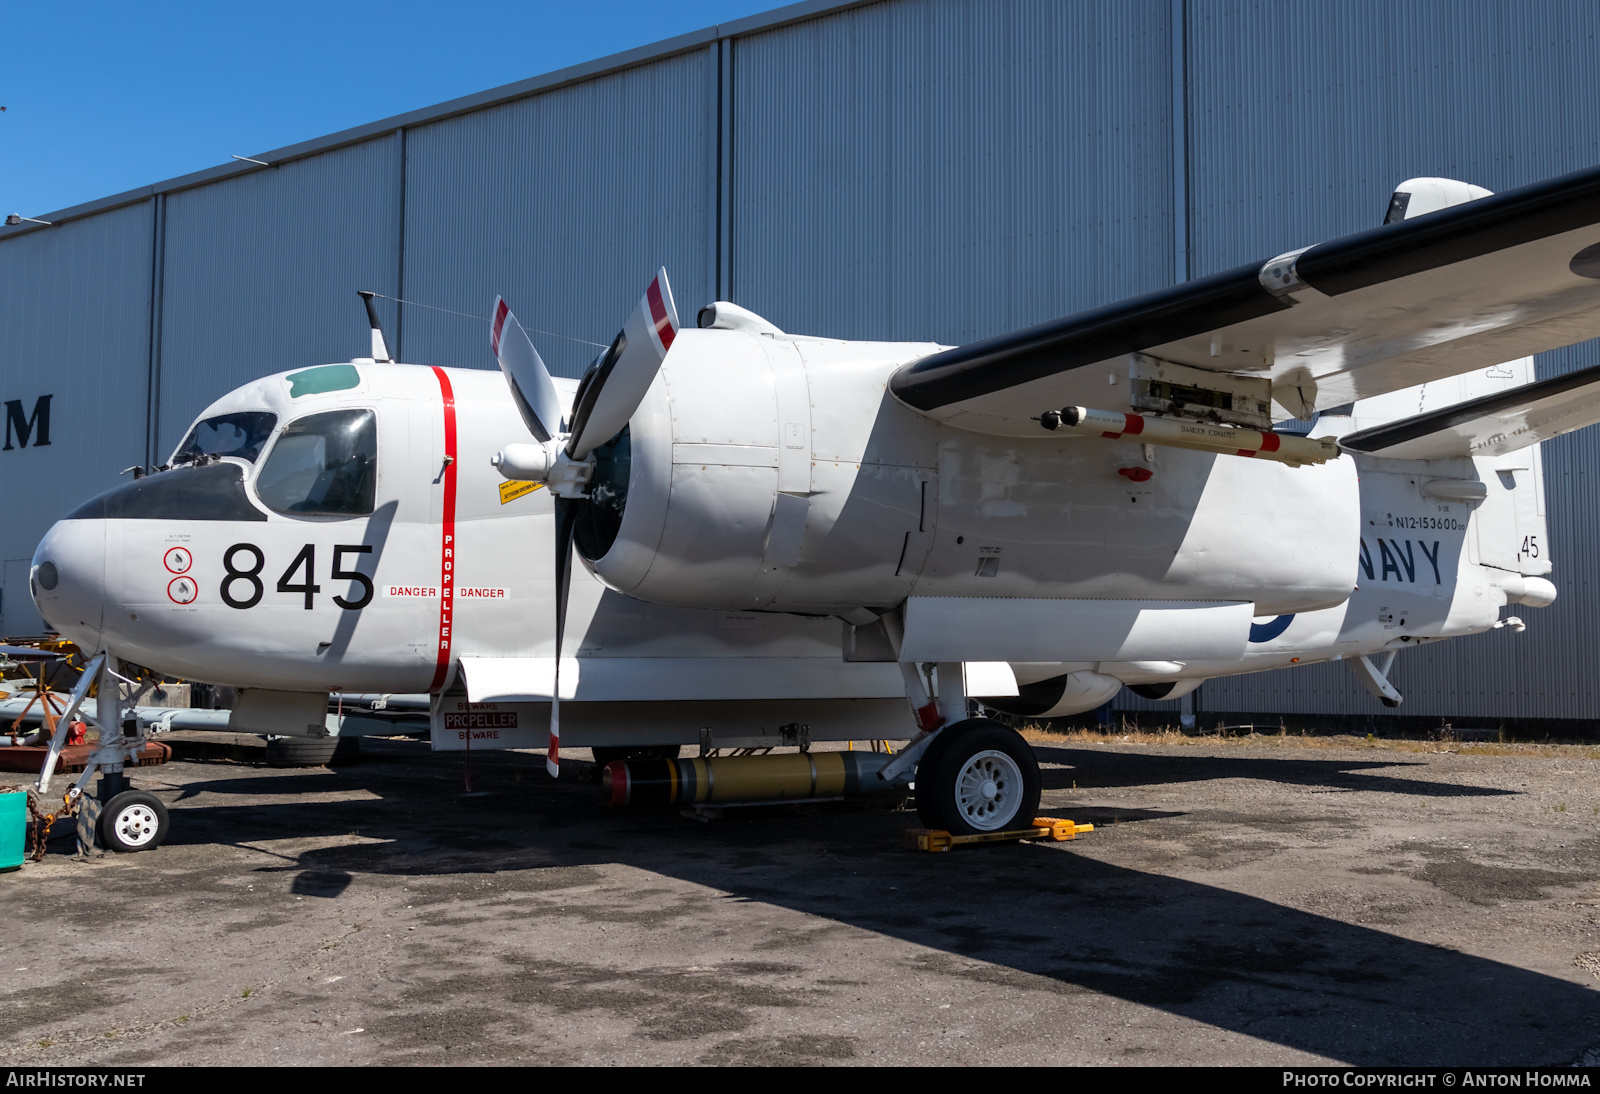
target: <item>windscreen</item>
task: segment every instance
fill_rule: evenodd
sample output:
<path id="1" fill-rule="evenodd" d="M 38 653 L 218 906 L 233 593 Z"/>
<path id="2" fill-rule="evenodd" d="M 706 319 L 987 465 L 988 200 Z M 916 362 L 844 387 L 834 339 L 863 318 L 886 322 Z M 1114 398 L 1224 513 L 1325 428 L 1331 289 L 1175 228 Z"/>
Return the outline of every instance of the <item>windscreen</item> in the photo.
<path id="1" fill-rule="evenodd" d="M 253 463 L 260 454 L 276 422 L 276 415 L 265 412 L 240 412 L 207 418 L 196 424 L 169 462 L 175 466 L 225 457 L 236 457 Z"/>
<path id="2" fill-rule="evenodd" d="M 376 482 L 376 416 L 371 410 L 349 410 L 314 414 L 294 421 L 285 426 L 255 481 L 259 499 L 272 510 L 293 515 L 342 516 L 367 515 L 373 513 Z"/>

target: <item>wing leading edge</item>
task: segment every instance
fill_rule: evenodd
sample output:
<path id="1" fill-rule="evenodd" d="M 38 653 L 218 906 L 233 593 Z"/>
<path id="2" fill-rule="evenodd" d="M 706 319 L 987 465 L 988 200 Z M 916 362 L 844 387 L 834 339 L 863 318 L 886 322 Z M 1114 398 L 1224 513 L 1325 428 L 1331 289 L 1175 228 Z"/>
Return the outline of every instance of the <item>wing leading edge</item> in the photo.
<path id="1" fill-rule="evenodd" d="M 1040 412 L 1065 405 L 1107 403 L 1107 381 L 1126 377 L 1130 354 L 1237 378 L 1252 378 L 1272 394 L 1274 416 L 1293 417 L 1600 336 L 1600 174 L 1600 167 L 1431 212 L 1123 302 L 908 362 L 892 377 L 891 390 L 900 401 L 926 414 L 978 432 L 1034 436 Z"/>

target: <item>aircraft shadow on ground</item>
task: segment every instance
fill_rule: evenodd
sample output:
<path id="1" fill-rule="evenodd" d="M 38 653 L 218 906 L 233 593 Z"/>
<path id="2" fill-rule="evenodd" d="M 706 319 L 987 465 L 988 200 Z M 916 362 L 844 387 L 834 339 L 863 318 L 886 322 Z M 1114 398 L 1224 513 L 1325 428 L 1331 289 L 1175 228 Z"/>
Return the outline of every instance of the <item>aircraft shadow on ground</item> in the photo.
<path id="1" fill-rule="evenodd" d="M 934 856 L 904 852 L 900 836 L 915 816 L 884 811 L 826 811 L 803 819 L 767 811 L 707 826 L 666 811 L 614 812 L 599 805 L 597 787 L 530 779 L 538 758 L 512 754 L 474 767 L 474 783 L 492 796 L 461 799 L 459 782 L 437 776 L 461 771 L 453 757 L 431 756 L 425 778 L 397 770 L 422 765 L 381 762 L 272 781 L 272 793 L 363 787 L 385 800 L 189 807 L 176 814 L 171 843 L 236 843 L 353 831 L 385 841 L 284 854 L 257 869 L 292 875 L 296 895 L 335 899 L 360 874 L 406 876 L 414 887 L 451 889 L 453 875 L 556 870 L 526 892 L 526 900 L 597 875 L 569 869 L 620 863 L 728 894 L 733 900 L 781 907 L 922 946 L 899 959 L 950 979 L 953 999 L 967 986 L 977 995 L 996 985 L 1081 998 L 1086 1006 L 1121 1000 L 1308 1053 L 1365 1065 L 1567 1064 L 1600 1035 L 1600 992 L 1561 979 L 1206 884 L 1095 861 L 1084 846 L 1001 845 Z M 1449 795 L 1462 787 L 1349 774 L 1351 764 L 1334 761 L 1198 759 L 1182 759 L 1217 778 L 1240 776 L 1308 784 L 1319 771 L 1328 779 L 1361 779 L 1363 788 Z M 1180 781 L 1165 757 L 1139 756 L 1124 784 Z M 263 780 L 245 778 L 197 784 L 197 791 L 261 794 Z M 1105 752 L 1046 749 L 1084 760 L 1084 770 L 1122 770 Z M 1132 807 L 1116 811 L 1123 824 L 1172 813 Z M 471 894 L 464 885 L 449 915 L 471 914 Z M 572 910 L 601 920 L 623 908 Z M 484 917 L 523 914 L 499 905 Z"/>
<path id="2" fill-rule="evenodd" d="M 1390 775 L 1369 775 L 1365 771 L 1409 766 L 1426 767 L 1417 761 L 1279 758 L 1254 756 L 1180 756 L 1089 748 L 1078 749 L 1046 746 L 1034 748 L 1040 763 L 1068 765 L 1071 771 L 1047 767 L 1041 772 L 1044 789 L 1065 789 L 1071 784 L 1079 789 L 1183 783 L 1233 778 L 1265 780 L 1285 784 L 1439 797 L 1501 796 L 1515 793 L 1505 789 L 1462 785 Z"/>

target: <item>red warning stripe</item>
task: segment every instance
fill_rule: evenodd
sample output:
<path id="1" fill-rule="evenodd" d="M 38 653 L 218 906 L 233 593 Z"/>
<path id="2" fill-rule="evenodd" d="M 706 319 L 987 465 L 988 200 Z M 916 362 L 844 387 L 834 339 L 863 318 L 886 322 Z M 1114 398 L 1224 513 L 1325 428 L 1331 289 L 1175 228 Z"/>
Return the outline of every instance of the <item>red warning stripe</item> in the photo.
<path id="1" fill-rule="evenodd" d="M 1101 436 L 1105 439 L 1116 439 L 1129 434 L 1137 435 L 1143 432 L 1144 420 L 1141 415 L 1124 413 L 1125 424 L 1121 432 L 1103 432 Z"/>
<path id="2" fill-rule="evenodd" d="M 675 329 L 666 310 L 660 289 L 659 276 L 649 284 L 646 296 L 654 327 L 664 351 L 669 350 L 675 338 Z"/>
<path id="3" fill-rule="evenodd" d="M 437 692 L 444 684 L 450 664 L 451 626 L 453 612 L 454 526 L 456 505 L 457 427 L 453 388 L 445 371 L 441 367 L 431 366 L 439 382 L 442 397 L 446 464 L 443 474 L 440 603 L 436 670 L 428 691 Z M 499 316 L 497 311 L 496 336 L 499 330 Z"/>
<path id="4" fill-rule="evenodd" d="M 1281 446 L 1281 436 L 1273 432 L 1261 432 L 1262 441 L 1257 449 L 1241 449 L 1237 451 L 1237 455 L 1247 457 L 1253 457 L 1261 453 L 1278 451 Z"/>

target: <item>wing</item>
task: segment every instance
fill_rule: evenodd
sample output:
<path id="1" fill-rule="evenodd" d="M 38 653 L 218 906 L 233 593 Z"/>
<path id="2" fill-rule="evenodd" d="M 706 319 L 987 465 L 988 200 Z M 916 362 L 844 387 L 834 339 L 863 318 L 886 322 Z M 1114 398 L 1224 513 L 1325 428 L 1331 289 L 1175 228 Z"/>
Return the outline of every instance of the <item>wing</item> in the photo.
<path id="1" fill-rule="evenodd" d="M 1155 409 L 1143 396 L 1195 393 L 1216 376 L 1222 396 L 1200 392 L 1200 401 L 1249 403 L 1253 413 L 1233 419 L 1249 425 L 1266 417 L 1293 417 L 1600 336 L 1600 169 L 1592 169 L 1393 223 L 1100 309 L 925 357 L 901 367 L 890 382 L 897 399 L 926 414 L 978 432 L 1033 435 L 1041 412 L 1067 405 Z"/>
<path id="2" fill-rule="evenodd" d="M 1491 456 L 1505 454 L 1600 421 L 1600 365 L 1468 401 L 1435 411 L 1346 435 L 1340 439 L 1340 448 L 1378 456 L 1403 459 L 1433 459 L 1452 456 Z"/>

